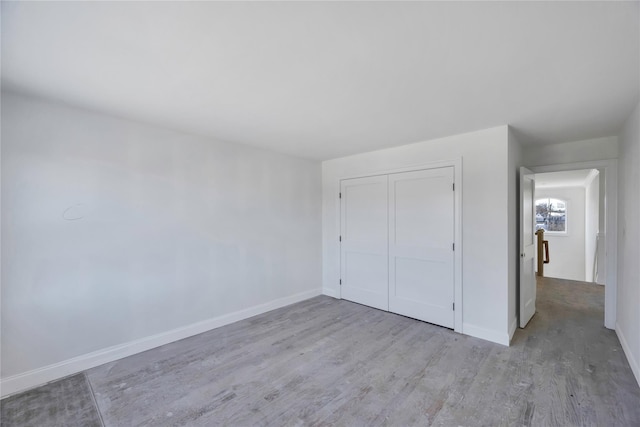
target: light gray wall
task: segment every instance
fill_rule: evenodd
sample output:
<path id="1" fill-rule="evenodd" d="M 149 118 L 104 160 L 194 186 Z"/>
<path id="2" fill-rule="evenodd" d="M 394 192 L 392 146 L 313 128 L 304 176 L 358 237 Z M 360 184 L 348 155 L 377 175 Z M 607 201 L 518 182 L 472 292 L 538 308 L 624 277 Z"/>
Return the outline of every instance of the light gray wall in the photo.
<path id="1" fill-rule="evenodd" d="M 321 292 L 321 163 L 136 123 L 36 99 L 2 93 L 2 375 L 3 379 L 107 348 L 296 295 Z"/>
<path id="2" fill-rule="evenodd" d="M 618 304 L 616 330 L 637 380 L 640 384 L 640 232 L 640 102 L 625 123 L 620 138 L 618 233 Z"/>
<path id="3" fill-rule="evenodd" d="M 338 191 L 341 178 L 372 175 L 395 169 L 411 167 L 441 161 L 462 158 L 462 261 L 463 333 L 504 344 L 509 344 L 508 304 L 509 272 L 509 176 L 511 172 L 509 168 L 507 126 L 500 126 L 495 128 L 346 157 L 323 162 L 323 291 L 328 295 L 339 296 L 340 252 L 338 237 L 340 228 Z"/>
<path id="4" fill-rule="evenodd" d="M 582 281 L 585 279 L 585 187 L 559 187 L 557 188 L 536 188 L 535 199 L 548 197 L 561 199 L 567 201 L 567 234 L 561 234 L 545 233 L 544 238 L 549 241 L 550 263 L 544 265 L 544 276 Z"/>
<path id="5" fill-rule="evenodd" d="M 606 205 L 606 170 L 602 169 L 599 169 L 599 187 L 598 194 L 599 198 L 598 229 L 599 231 L 597 248 L 598 264 L 598 271 L 597 284 L 606 285 L 607 271 L 605 238 L 606 232 L 607 220 Z M 617 215 L 614 219 L 617 221 Z"/>
<path id="6" fill-rule="evenodd" d="M 596 265 L 596 258 L 598 254 L 597 245 L 597 241 L 599 229 L 599 201 L 600 174 L 598 173 L 587 185 L 585 189 L 585 279 L 587 282 L 595 282 L 594 266 Z"/>
<path id="7" fill-rule="evenodd" d="M 575 163 L 618 158 L 618 139 L 616 136 L 586 140 L 560 143 L 551 145 L 529 145 L 524 147 L 523 154 L 524 165 L 528 167 L 554 165 L 566 163 Z"/>

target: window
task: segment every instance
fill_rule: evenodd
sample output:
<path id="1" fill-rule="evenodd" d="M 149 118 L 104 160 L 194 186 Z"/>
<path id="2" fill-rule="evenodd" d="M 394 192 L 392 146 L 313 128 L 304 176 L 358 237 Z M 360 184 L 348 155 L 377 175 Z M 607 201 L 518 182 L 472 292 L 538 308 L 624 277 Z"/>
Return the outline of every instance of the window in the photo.
<path id="1" fill-rule="evenodd" d="M 562 234 L 567 234 L 567 204 L 564 200 L 553 198 L 544 198 L 536 200 L 536 230 L 543 229 L 547 232 Z"/>

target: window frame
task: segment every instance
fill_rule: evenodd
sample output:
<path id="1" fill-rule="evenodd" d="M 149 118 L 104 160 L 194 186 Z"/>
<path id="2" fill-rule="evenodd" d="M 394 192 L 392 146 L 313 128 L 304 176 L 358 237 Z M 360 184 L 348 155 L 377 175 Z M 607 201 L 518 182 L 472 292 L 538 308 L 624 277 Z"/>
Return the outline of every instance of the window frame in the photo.
<path id="1" fill-rule="evenodd" d="M 562 236 L 569 236 L 569 224 L 568 215 L 570 208 L 570 201 L 566 198 L 550 196 L 545 196 L 543 197 L 536 197 L 534 205 L 536 212 L 535 216 L 537 217 L 537 210 L 538 202 L 546 200 L 549 206 L 551 204 L 551 200 L 555 200 L 559 202 L 564 203 L 564 208 L 565 216 L 564 225 L 565 223 L 564 231 L 555 231 L 545 230 L 545 235 Z M 536 231 L 538 230 L 537 225 L 537 219 L 536 222 Z"/>

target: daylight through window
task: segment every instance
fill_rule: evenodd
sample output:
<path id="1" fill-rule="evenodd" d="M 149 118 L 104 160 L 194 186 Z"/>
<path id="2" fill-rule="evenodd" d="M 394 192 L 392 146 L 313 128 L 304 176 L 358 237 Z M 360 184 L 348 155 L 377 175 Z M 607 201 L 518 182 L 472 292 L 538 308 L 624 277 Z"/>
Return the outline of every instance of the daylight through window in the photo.
<path id="1" fill-rule="evenodd" d="M 566 213 L 567 204 L 564 200 L 553 198 L 544 198 L 536 200 L 536 230 L 543 229 L 548 232 L 563 233 L 567 233 L 567 211 Z"/>

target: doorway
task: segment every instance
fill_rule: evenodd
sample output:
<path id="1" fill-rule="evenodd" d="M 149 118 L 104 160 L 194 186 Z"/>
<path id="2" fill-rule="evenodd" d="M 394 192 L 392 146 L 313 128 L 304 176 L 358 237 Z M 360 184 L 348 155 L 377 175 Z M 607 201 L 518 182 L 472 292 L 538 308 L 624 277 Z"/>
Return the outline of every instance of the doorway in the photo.
<path id="1" fill-rule="evenodd" d="M 598 244 L 601 249 L 601 261 L 599 258 L 597 277 L 598 283 L 605 285 L 604 327 L 615 330 L 617 287 L 617 272 L 616 268 L 617 258 L 617 199 L 618 185 L 617 180 L 618 176 L 617 159 L 597 161 L 530 167 L 531 171 L 536 174 L 555 172 L 573 171 L 589 169 L 597 169 L 601 181 L 599 198 L 604 201 L 604 209 L 600 210 L 604 213 L 604 218 L 599 218 L 600 225 L 598 239 Z"/>
<path id="2" fill-rule="evenodd" d="M 605 284 L 600 270 L 604 260 L 598 257 L 604 255 L 599 238 L 600 230 L 604 230 L 604 195 L 600 191 L 601 174 L 598 169 L 583 169 L 579 170 L 540 173 L 535 175 L 535 231 L 543 230 L 545 239 L 548 243 L 550 257 L 548 264 L 543 264 L 544 276 L 577 281 L 595 283 L 600 275 L 600 284 Z"/>

